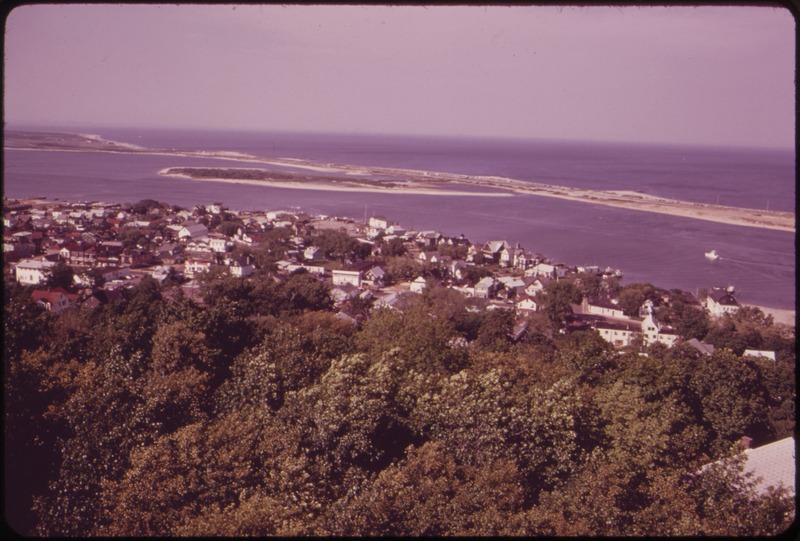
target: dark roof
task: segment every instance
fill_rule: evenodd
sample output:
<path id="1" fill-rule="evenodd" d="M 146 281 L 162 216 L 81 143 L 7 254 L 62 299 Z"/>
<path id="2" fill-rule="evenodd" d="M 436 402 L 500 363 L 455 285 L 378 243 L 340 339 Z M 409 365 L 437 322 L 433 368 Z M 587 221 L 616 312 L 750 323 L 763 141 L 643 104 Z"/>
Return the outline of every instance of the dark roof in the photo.
<path id="1" fill-rule="evenodd" d="M 739 302 L 737 302 L 731 293 L 724 289 L 715 289 L 708 293 L 708 296 L 717 303 L 721 305 L 737 306 Z"/>

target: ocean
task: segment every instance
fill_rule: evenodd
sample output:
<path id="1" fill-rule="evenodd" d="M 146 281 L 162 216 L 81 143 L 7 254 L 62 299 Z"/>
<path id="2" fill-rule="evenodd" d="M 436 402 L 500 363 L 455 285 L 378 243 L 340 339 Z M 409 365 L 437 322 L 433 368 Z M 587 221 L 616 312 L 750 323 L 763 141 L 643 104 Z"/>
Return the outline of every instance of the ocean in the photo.
<path id="1" fill-rule="evenodd" d="M 474 242 L 503 239 L 568 265 L 596 265 L 622 269 L 625 283 L 648 282 L 660 287 L 695 292 L 701 288 L 734 285 L 740 302 L 778 308 L 795 309 L 795 234 L 528 195 L 497 197 L 382 194 L 289 189 L 196 181 L 158 176 L 157 171 L 171 166 L 249 166 L 231 161 L 163 156 L 5 150 L 4 155 L 4 196 L 11 198 L 40 196 L 70 201 L 134 202 L 146 197 L 186 207 L 217 202 L 242 210 L 301 208 L 309 213 L 358 218 L 380 214 L 411 229 L 434 229 L 450 235 L 464 234 Z M 204 131 L 64 127 L 38 130 L 99 134 L 105 138 L 152 148 L 237 151 L 269 157 L 291 157 L 330 163 L 382 166 L 477 175 L 492 175 L 580 188 L 626 190 L 689 201 L 771 210 L 795 211 L 795 152 L 778 150 L 501 139 Z M 722 257 L 714 262 L 703 254 L 714 248 Z"/>

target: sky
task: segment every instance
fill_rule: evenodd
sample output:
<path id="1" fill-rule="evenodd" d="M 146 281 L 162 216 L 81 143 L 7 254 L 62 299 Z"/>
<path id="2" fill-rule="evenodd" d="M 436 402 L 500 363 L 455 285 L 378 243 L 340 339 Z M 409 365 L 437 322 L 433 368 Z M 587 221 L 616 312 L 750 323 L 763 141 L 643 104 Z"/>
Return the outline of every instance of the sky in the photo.
<path id="1" fill-rule="evenodd" d="M 409 134 L 794 148 L 795 134 L 795 22 L 785 8 L 745 6 L 663 7 L 274 5 L 76 4 L 19 6 L 10 13 L 5 26 L 4 118 L 8 125 L 79 125 L 313 132 Z"/>

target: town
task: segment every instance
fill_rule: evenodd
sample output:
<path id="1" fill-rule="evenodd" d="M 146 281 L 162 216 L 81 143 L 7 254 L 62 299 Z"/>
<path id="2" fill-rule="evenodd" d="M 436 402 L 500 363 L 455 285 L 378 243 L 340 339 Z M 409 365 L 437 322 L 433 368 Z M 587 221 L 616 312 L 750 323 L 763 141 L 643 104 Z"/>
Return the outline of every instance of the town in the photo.
<path id="1" fill-rule="evenodd" d="M 692 294 L 641 283 L 622 285 L 622 271 L 594 266 L 569 266 L 502 239 L 480 243 L 435 231 L 411 231 L 381 215 L 359 219 L 310 215 L 297 209 L 242 212 L 214 203 L 186 209 L 149 199 L 127 204 L 28 199 L 4 201 L 4 350 L 8 461 L 15 466 L 7 477 L 19 531 L 81 535 L 309 535 L 321 533 L 359 535 L 473 533 L 548 535 L 600 531 L 615 534 L 769 533 L 790 524 L 794 518 L 795 330 L 755 307 L 739 304 L 728 286 Z M 744 507 L 751 521 L 731 524 L 730 517 Z"/>
<path id="2" fill-rule="evenodd" d="M 713 318 L 739 310 L 732 287 L 713 287 L 699 299 L 684 291 L 633 291 L 620 287 L 621 270 L 591 266 L 568 266 L 500 239 L 476 244 L 463 236 L 454 237 L 435 231 L 411 231 L 379 215 L 362 222 L 349 218 L 311 216 L 299 210 L 239 211 L 215 203 L 187 210 L 146 199 L 135 204 L 73 203 L 35 199 L 4 201 L 4 249 L 6 279 L 34 287 L 30 298 L 55 314 L 78 306 L 88 309 L 123 298 L 123 292 L 149 276 L 160 283 L 179 287 L 186 296 L 202 304 L 198 283 L 223 274 L 246 279 L 262 268 L 277 282 L 285 281 L 292 273 L 306 272 L 327 286 L 338 318 L 357 324 L 369 309 L 401 309 L 405 298 L 432 287 L 445 287 L 464 295 L 470 311 L 509 310 L 514 316 L 508 339 L 516 342 L 530 333 L 531 315 L 546 311 L 557 332 L 593 329 L 616 349 L 661 344 L 669 347 L 682 340 L 706 354 L 715 346 L 681 334 L 667 308 L 678 303 L 697 312 L 702 308 Z M 73 279 L 53 287 L 44 286 L 58 269 Z M 774 358 L 775 352 L 747 349 L 745 354 Z"/>

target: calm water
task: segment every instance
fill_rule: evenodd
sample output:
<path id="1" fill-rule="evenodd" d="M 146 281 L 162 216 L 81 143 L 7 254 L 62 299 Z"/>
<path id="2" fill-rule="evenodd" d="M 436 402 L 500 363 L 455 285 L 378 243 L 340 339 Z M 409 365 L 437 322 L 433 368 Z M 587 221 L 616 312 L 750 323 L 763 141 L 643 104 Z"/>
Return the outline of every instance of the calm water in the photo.
<path id="1" fill-rule="evenodd" d="M 625 282 L 645 281 L 661 287 L 689 290 L 733 283 L 742 302 L 787 309 L 795 306 L 795 234 L 729 225 L 519 194 L 508 198 L 344 193 L 212 183 L 160 177 L 156 171 L 169 166 L 215 165 L 236 166 L 230 161 L 116 154 L 4 151 L 4 192 L 7 197 L 46 196 L 51 199 L 129 202 L 151 198 L 187 207 L 219 201 L 232 208 L 255 210 L 300 207 L 309 212 L 352 217 L 381 214 L 412 229 L 437 229 L 446 234 L 464 234 L 476 242 L 502 238 L 570 265 L 583 264 L 618 267 L 625 273 Z M 576 187 L 631 190 L 684 200 L 793 211 L 795 203 L 794 152 L 785 151 L 621 145 L 538 141 L 423 138 L 377 136 L 103 129 L 98 132 L 106 138 L 154 148 L 233 150 L 265 156 L 305 158 L 323 162 L 387 166 L 480 175 L 495 175 Z M 713 248 L 723 256 L 719 261 L 708 261 L 702 254 Z M 98 134 L 97 127 L 55 130 Z"/>

